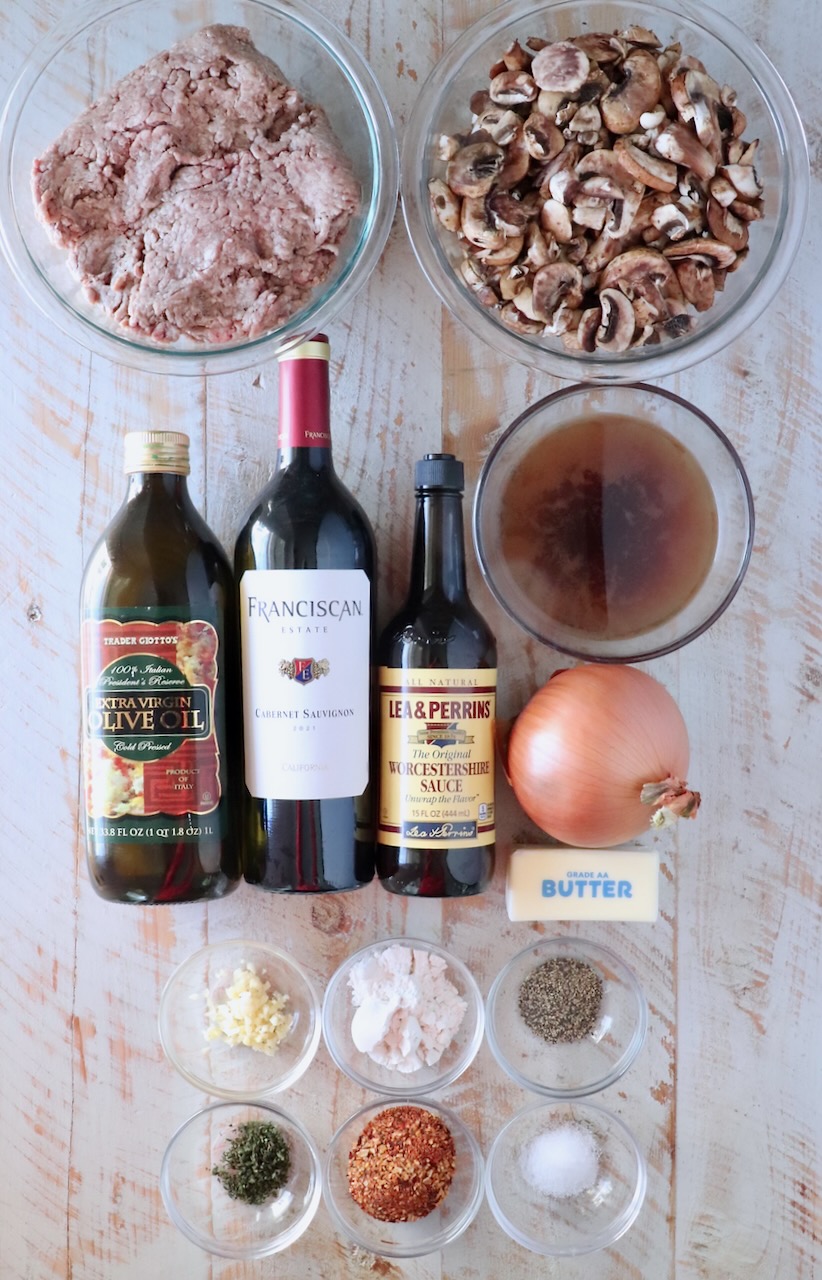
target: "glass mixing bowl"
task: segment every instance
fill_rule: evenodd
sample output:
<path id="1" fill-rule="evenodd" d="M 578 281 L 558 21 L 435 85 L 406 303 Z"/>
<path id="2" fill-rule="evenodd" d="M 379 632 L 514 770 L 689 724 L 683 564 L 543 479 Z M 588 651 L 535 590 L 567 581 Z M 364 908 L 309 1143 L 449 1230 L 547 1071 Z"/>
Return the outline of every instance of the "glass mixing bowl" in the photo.
<path id="1" fill-rule="evenodd" d="M 536 5 L 532 0 L 508 0 L 468 28 L 448 50 L 423 85 L 406 131 L 402 157 L 402 194 L 404 215 L 416 256 L 430 284 L 457 318 L 501 355 L 566 379 L 619 382 L 662 377 L 709 357 L 740 336 L 769 305 L 784 280 L 799 246 L 808 202 L 809 166 L 803 127 L 788 90 L 767 57 L 749 37 L 724 16 L 696 0 L 679 0 L 674 4 L 602 0 L 564 0 Z M 489 87 L 489 71 L 514 41 L 537 37 L 553 42 L 584 33 L 622 31 L 633 24 L 652 29 L 665 45 L 679 40 L 683 54 L 696 56 L 719 85 L 736 89 L 739 106 L 747 117 L 745 140 L 760 139 L 755 168 L 764 187 L 764 218 L 751 224 L 748 256 L 727 277 L 711 308 L 695 315 L 693 331 L 659 343 L 611 352 L 566 351 L 560 337 L 514 332 L 465 285 L 457 272 L 464 253 L 455 233 L 445 230 L 431 209 L 428 180 L 445 175 L 445 164 L 439 156 L 441 138 L 470 132 L 472 119 L 469 103 L 474 92 Z"/>
<path id="2" fill-rule="evenodd" d="M 165 0 L 122 0 L 104 7 L 97 3 L 81 8 L 54 27 L 29 56 L 9 92 L 0 120 L 0 245 L 25 292 L 53 324 L 93 352 L 134 368 L 165 373 L 197 375 L 241 369 L 269 358 L 321 330 L 349 304 L 377 264 L 389 232 L 396 207 L 398 163 L 391 115 L 375 76 L 351 42 L 304 0 L 183 0 L 170 6 Z M 247 27 L 257 48 L 274 59 L 288 81 L 309 102 L 323 107 L 361 185 L 361 207 L 348 229 L 331 272 L 306 303 L 281 326 L 258 337 L 222 343 L 200 343 L 181 338 L 169 345 L 125 329 L 90 302 L 68 267 L 65 252 L 54 245 L 36 215 L 31 188 L 32 163 L 81 112 L 125 75 L 154 55 L 212 22 Z"/>
<path id="3" fill-rule="evenodd" d="M 603 1107 L 588 1103 L 537 1103 L 516 1113 L 493 1140 L 486 1168 L 486 1196 L 494 1217 L 506 1233 L 521 1246 L 543 1256 L 579 1256 L 607 1248 L 623 1236 L 639 1215 L 646 1193 L 647 1175 L 645 1160 L 631 1132 L 621 1119 Z M 593 1185 L 575 1194 L 554 1196 L 533 1185 L 522 1167 L 532 1143 L 554 1128 L 580 1128 L 593 1137 L 598 1151 L 598 1168 Z M 557 1170 L 552 1170 L 552 1179 L 558 1178 Z"/>
<path id="4" fill-rule="evenodd" d="M 495 444 L 483 466 L 475 498 L 473 526 L 477 556 L 485 581 L 504 610 L 531 635 L 561 652 L 592 661 L 625 663 L 649 660 L 677 649 L 709 629 L 727 608 L 740 587 L 752 553 L 755 511 L 749 482 L 738 454 L 721 430 L 701 411 L 667 390 L 642 384 L 619 386 L 589 383 L 566 388 L 540 401 L 516 419 Z M 664 597 L 671 607 L 667 614 L 657 593 L 663 562 L 659 548 L 645 544 L 634 532 L 636 513 L 658 530 L 677 491 L 667 486 L 667 476 L 634 459 L 622 480 L 619 436 L 614 432 L 597 465 L 613 451 L 615 472 L 610 488 L 601 486 L 602 529 L 589 529 L 591 505 L 586 498 L 585 521 L 579 521 L 579 496 L 587 492 L 578 466 L 572 473 L 575 492 L 563 498 L 557 476 L 537 467 L 533 451 L 570 424 L 599 417 L 631 418 L 666 433 L 670 473 L 678 483 L 678 462 L 697 463 L 696 476 L 715 512 L 694 509 L 678 520 L 682 560 L 691 576 L 690 551 L 699 549 L 704 576 L 683 577 L 683 593 Z M 549 597 L 566 566 L 577 566 L 577 586 L 594 592 L 603 552 L 604 529 L 614 530 L 610 564 L 633 577 L 607 579 L 598 603 L 597 612 L 573 617 L 567 599 Z M 617 601 L 633 598 L 647 597 L 642 625 L 624 628 Z M 614 559 L 621 547 L 632 552 L 627 571 Z M 706 519 L 715 530 L 715 544 L 704 541 Z M 524 485 L 536 486 L 530 498 L 524 494 Z"/>
<path id="5" fill-rule="evenodd" d="M 165 1207 L 176 1227 L 195 1244 L 210 1253 L 231 1259 L 259 1259 L 289 1248 L 306 1230 L 317 1212 L 321 1196 L 321 1168 L 319 1151 L 306 1128 L 280 1108 L 264 1103 L 255 1104 L 219 1102 L 196 1113 L 181 1125 L 168 1144 L 161 1166 L 160 1187 Z M 230 1197 L 213 1172 L 241 1125 L 247 1124 L 273 1124 L 287 1141 L 290 1163 L 287 1182 L 276 1194 L 258 1206 Z"/>

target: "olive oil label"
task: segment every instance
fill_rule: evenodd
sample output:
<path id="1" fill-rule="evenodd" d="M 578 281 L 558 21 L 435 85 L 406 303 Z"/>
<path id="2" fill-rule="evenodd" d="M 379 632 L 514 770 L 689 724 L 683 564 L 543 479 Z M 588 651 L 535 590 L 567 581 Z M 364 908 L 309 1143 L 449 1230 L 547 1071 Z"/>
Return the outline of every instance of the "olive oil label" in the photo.
<path id="1" fill-rule="evenodd" d="M 494 777 L 494 735 L 497 671 L 485 669 L 430 670 L 382 667 L 379 673 L 381 745 L 381 785 L 378 838 L 381 844 L 395 846 L 469 847 L 493 844 L 495 837 Z"/>
<path id="2" fill-rule="evenodd" d="M 220 759 L 214 700 L 218 685 L 219 639 L 214 624 L 201 618 L 180 619 L 179 609 L 114 609 L 111 617 L 83 620 L 81 636 L 85 802 L 90 833 L 98 838 L 118 840 L 174 841 L 219 834 L 220 824 L 213 818 L 221 800 Z"/>
<path id="3" fill-rule="evenodd" d="M 243 710 L 246 786 L 253 797 L 273 799 L 326 799 L 361 795 L 369 781 L 369 712 L 371 612 L 369 579 L 363 570 L 247 570 L 240 580 L 240 612 L 242 655 Z"/>

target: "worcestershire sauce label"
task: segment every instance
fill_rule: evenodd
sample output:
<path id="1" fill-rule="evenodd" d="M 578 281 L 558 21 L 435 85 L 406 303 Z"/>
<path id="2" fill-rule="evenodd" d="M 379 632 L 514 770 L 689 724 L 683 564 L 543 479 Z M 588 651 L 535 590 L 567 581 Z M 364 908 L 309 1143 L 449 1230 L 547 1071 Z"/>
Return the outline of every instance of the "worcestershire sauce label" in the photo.
<path id="1" fill-rule="evenodd" d="M 381 786 L 378 839 L 383 845 L 452 848 L 491 845 L 495 838 L 494 799 L 494 732 L 497 671 L 485 669 L 432 670 L 380 668 Z"/>
<path id="2" fill-rule="evenodd" d="M 214 717 L 215 695 L 218 685 L 219 638 L 213 623 L 201 618 L 181 619 L 179 609 L 117 609 L 104 619 L 87 619 L 82 622 L 83 748 L 87 820 L 91 836 L 116 841 L 177 841 L 221 834 L 216 814 L 221 798 L 220 761 Z"/>

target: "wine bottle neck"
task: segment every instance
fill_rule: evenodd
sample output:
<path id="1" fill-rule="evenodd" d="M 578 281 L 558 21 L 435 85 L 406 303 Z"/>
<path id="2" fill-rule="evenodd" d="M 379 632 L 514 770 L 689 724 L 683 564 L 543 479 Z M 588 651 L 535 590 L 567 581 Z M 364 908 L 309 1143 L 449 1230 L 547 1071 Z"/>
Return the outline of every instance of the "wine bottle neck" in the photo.
<path id="1" fill-rule="evenodd" d="M 437 491 L 417 495 L 417 501 L 411 574 L 410 599 L 419 599 L 427 595 L 440 595 L 453 602 L 467 595 L 461 494 L 457 492 Z"/>
<path id="2" fill-rule="evenodd" d="M 304 356 L 300 358 L 285 358 L 280 361 L 278 440 L 278 468 L 299 465 L 315 470 L 332 470 L 330 422 L 330 402 L 329 369 L 327 358 Z M 317 344 L 306 344 L 309 351 Z"/>

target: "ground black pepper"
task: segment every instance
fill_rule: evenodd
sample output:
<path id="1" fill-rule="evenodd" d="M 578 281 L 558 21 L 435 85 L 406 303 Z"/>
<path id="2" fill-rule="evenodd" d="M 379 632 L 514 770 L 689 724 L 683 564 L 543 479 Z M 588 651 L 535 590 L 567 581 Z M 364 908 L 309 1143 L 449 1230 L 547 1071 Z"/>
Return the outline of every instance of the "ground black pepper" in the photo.
<path id="1" fill-rule="evenodd" d="M 212 1168 L 213 1175 L 217 1177 L 230 1197 L 254 1205 L 262 1204 L 285 1185 L 290 1171 L 290 1154 L 287 1139 L 275 1124 L 263 1121 L 247 1121 L 237 1127 L 236 1134 L 223 1153 L 220 1162 Z"/>
<path id="2" fill-rule="evenodd" d="M 529 1029 L 549 1043 L 571 1043 L 584 1039 L 594 1029 L 601 1005 L 603 986 L 599 975 L 588 963 L 570 956 L 551 958 L 537 966 L 523 981 L 519 989 L 518 1002 L 519 1011 Z"/>

